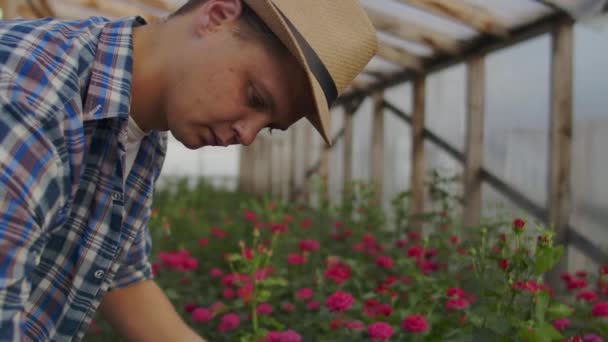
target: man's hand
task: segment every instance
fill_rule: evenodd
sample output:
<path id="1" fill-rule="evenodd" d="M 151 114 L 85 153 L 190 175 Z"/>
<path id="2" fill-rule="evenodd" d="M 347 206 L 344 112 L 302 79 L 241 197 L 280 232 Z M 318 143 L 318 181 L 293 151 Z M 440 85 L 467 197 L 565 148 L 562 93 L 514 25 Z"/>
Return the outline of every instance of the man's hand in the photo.
<path id="1" fill-rule="evenodd" d="M 183 342 L 206 342 L 202 338 L 192 331 L 179 316 L 169 300 L 155 282 L 151 280 L 147 280 L 122 289 L 116 289 L 105 295 L 100 307 L 101 312 L 105 319 L 112 325 L 114 329 L 128 341 L 137 342 L 143 341 L 148 342 L 164 342 L 168 341 Z"/>

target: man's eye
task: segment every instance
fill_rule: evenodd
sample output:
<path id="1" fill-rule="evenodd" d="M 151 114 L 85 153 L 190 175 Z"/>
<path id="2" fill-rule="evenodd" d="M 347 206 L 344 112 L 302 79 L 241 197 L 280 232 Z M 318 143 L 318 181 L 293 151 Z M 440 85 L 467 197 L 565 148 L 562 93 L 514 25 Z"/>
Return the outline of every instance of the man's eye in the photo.
<path id="1" fill-rule="evenodd" d="M 253 108 L 260 109 L 264 108 L 265 104 L 263 99 L 258 95 L 253 87 L 250 87 L 250 94 L 249 98 L 250 106 Z"/>

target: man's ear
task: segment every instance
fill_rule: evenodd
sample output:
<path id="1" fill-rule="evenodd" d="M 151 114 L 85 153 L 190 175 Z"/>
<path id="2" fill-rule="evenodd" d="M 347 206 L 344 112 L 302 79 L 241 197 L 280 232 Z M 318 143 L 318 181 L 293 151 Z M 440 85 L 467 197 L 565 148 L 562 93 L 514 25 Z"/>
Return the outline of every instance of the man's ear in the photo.
<path id="1" fill-rule="evenodd" d="M 214 31 L 218 28 L 223 25 L 235 23 L 239 20 L 243 11 L 243 4 L 242 0 L 210 0 L 198 9 L 196 14 L 197 16 L 197 32 L 201 33 Z"/>

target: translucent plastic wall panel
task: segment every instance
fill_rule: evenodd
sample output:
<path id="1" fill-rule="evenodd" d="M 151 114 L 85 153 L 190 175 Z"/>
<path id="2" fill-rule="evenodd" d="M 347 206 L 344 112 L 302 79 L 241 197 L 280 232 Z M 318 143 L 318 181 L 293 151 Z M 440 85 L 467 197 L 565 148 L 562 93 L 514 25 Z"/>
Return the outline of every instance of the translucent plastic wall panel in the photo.
<path id="1" fill-rule="evenodd" d="M 608 27 L 601 30 L 591 28 L 586 25 L 576 25 L 575 30 L 575 87 L 573 139 L 571 173 L 572 205 L 571 224 L 582 235 L 601 247 L 608 248 L 608 179 L 606 171 L 608 167 L 608 154 L 606 150 L 608 143 L 608 97 L 605 92 L 608 87 L 608 61 L 605 57 L 608 52 Z M 585 259 L 571 260 L 571 266 L 576 267 L 585 261 Z"/>
<path id="2" fill-rule="evenodd" d="M 437 171 L 441 177 L 446 178 L 457 177 L 458 179 L 450 183 L 447 189 L 453 195 L 461 197 L 463 196 L 463 184 L 461 180 L 464 171 L 463 166 L 460 162 L 431 142 L 425 142 L 426 166 L 427 175 L 424 179 L 429 180 L 429 173 L 433 171 Z M 462 217 L 462 207 L 457 205 L 456 211 L 450 214 L 456 217 Z"/>
<path id="3" fill-rule="evenodd" d="M 487 86 L 485 131 L 484 135 L 484 166 L 531 199 L 540 205 L 545 206 L 547 195 L 549 110 L 550 92 L 550 37 L 545 35 L 540 37 L 489 55 L 486 62 Z"/>
<path id="4" fill-rule="evenodd" d="M 364 180 L 369 181 L 370 173 L 370 157 L 372 121 L 373 107 L 373 101 L 369 98 L 367 98 L 360 107 L 353 119 L 353 180 Z"/>
<path id="5" fill-rule="evenodd" d="M 510 222 L 514 219 L 519 217 L 527 221 L 536 221 L 536 220 L 510 200 L 499 192 L 495 190 L 492 186 L 484 182 L 482 185 L 482 222 L 493 223 L 501 221 Z"/>
<path id="6" fill-rule="evenodd" d="M 386 109 L 385 114 L 386 141 L 385 192 L 389 199 L 399 192 L 410 189 L 411 171 L 411 155 L 412 145 L 411 126 L 390 111 Z M 412 88 L 410 83 L 391 88 L 385 91 L 385 99 L 406 113 L 411 114 L 412 106 Z"/>
<path id="7" fill-rule="evenodd" d="M 463 152 L 466 130 L 466 101 L 467 83 L 466 66 L 461 64 L 454 67 L 449 68 L 431 75 L 427 78 L 426 91 L 426 127 L 441 137 L 459 150 Z"/>

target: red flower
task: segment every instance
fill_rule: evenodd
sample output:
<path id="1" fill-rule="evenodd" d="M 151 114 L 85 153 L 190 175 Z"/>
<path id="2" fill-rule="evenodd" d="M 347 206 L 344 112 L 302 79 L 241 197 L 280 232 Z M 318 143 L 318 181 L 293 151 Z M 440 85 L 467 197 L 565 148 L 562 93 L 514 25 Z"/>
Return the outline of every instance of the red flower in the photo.
<path id="1" fill-rule="evenodd" d="M 250 248 L 247 247 L 243 249 L 242 254 L 244 258 L 248 260 L 252 260 L 254 255 L 253 250 Z"/>
<path id="2" fill-rule="evenodd" d="M 312 298 L 314 292 L 313 289 L 309 288 L 303 288 L 299 290 L 296 293 L 297 298 L 301 300 L 306 301 Z"/>
<path id="3" fill-rule="evenodd" d="M 450 241 L 453 245 L 457 245 L 459 242 L 459 237 L 455 235 L 451 235 L 449 241 L 450 239 Z"/>
<path id="4" fill-rule="evenodd" d="M 229 313 L 222 316 L 221 321 L 218 327 L 218 331 L 223 333 L 228 332 L 234 330 L 239 327 L 240 323 L 240 317 L 235 313 Z"/>
<path id="5" fill-rule="evenodd" d="M 214 268 L 210 270 L 210 273 L 211 277 L 216 278 L 222 277 L 223 273 L 219 268 Z"/>
<path id="6" fill-rule="evenodd" d="M 593 291 L 587 290 L 583 290 L 577 295 L 577 299 L 579 300 L 583 300 L 589 302 L 593 302 L 597 300 L 598 299 L 598 295 Z"/>
<path id="7" fill-rule="evenodd" d="M 318 250 L 320 246 L 319 242 L 315 240 L 301 240 L 298 244 L 299 247 L 302 252 L 306 251 L 310 252 Z"/>
<path id="8" fill-rule="evenodd" d="M 349 309 L 353 305 L 355 301 L 352 295 L 339 290 L 337 291 L 326 299 L 326 305 L 329 310 L 333 312 L 343 312 Z"/>
<path id="9" fill-rule="evenodd" d="M 509 260 L 507 259 L 502 259 L 500 260 L 499 261 L 499 267 L 504 270 L 508 270 L 507 269 L 509 266 Z"/>
<path id="10" fill-rule="evenodd" d="M 257 306 L 256 310 L 257 314 L 262 315 L 268 315 L 272 314 L 273 310 L 272 306 L 268 303 L 261 303 Z"/>
<path id="11" fill-rule="evenodd" d="M 513 222 L 513 230 L 516 232 L 522 232 L 526 223 L 523 219 L 519 218 L 516 218 Z"/>
<path id="12" fill-rule="evenodd" d="M 402 329 L 409 332 L 419 333 L 427 331 L 429 329 L 429 325 L 425 317 L 421 315 L 412 314 L 408 316 L 403 320 L 402 325 Z"/>
<path id="13" fill-rule="evenodd" d="M 295 310 L 295 306 L 293 304 L 289 303 L 283 303 L 281 307 L 284 311 L 290 313 L 294 311 Z"/>
<path id="14" fill-rule="evenodd" d="M 205 238 L 200 238 L 198 242 L 200 247 L 204 247 L 208 245 L 209 241 L 209 238 L 207 237 Z"/>
<path id="15" fill-rule="evenodd" d="M 367 332 L 372 341 L 385 341 L 389 339 L 394 333 L 392 326 L 387 323 L 383 322 L 377 322 L 370 324 L 367 328 Z"/>
<path id="16" fill-rule="evenodd" d="M 346 264 L 339 261 L 335 261 L 330 263 L 328 269 L 325 271 L 324 276 L 329 279 L 333 280 L 336 284 L 340 285 L 341 284 L 350 278 L 351 272 L 350 266 Z"/>
<path id="17" fill-rule="evenodd" d="M 601 266 L 599 270 L 600 275 L 608 275 L 608 265 L 603 265 L 605 266 Z"/>
<path id="18" fill-rule="evenodd" d="M 320 303 L 317 301 L 311 301 L 307 304 L 307 308 L 314 311 L 319 310 L 320 306 Z"/>
<path id="19" fill-rule="evenodd" d="M 576 271 L 575 275 L 580 278 L 586 278 L 587 276 L 587 272 L 585 271 Z"/>
<path id="20" fill-rule="evenodd" d="M 302 219 L 301 224 L 300 222 L 301 228 L 306 229 L 310 228 L 312 225 L 312 220 L 309 218 L 304 218 L 306 219 Z"/>
<path id="21" fill-rule="evenodd" d="M 342 326 L 342 322 L 340 318 L 335 318 L 337 319 L 332 319 L 330 322 L 330 328 L 333 330 L 335 330 L 341 327 Z"/>
<path id="22" fill-rule="evenodd" d="M 227 232 L 219 228 L 215 227 L 211 227 L 210 230 L 212 235 L 213 235 L 218 238 L 225 238 L 228 234 Z"/>
<path id="23" fill-rule="evenodd" d="M 255 271 L 255 279 L 258 281 L 264 280 L 266 279 L 274 273 L 274 268 L 271 266 L 268 266 L 264 267 Z"/>
<path id="24" fill-rule="evenodd" d="M 566 272 L 562 272 L 564 273 L 561 273 L 560 277 L 563 281 L 568 282 L 572 281 L 573 279 L 572 275 Z"/>
<path id="25" fill-rule="evenodd" d="M 282 223 L 272 223 L 270 227 L 272 233 L 280 234 L 281 233 L 285 233 L 287 230 L 287 225 Z"/>
<path id="26" fill-rule="evenodd" d="M 184 305 L 184 311 L 188 312 L 186 313 L 190 313 L 195 309 L 196 309 L 197 306 L 195 304 L 191 303 L 188 303 Z"/>
<path id="27" fill-rule="evenodd" d="M 290 253 L 288 256 L 288 263 L 292 265 L 301 265 L 306 263 L 306 257 L 303 257 L 305 256 L 294 253 Z"/>
<path id="28" fill-rule="evenodd" d="M 255 223 L 257 220 L 257 216 L 254 211 L 246 210 L 244 212 L 244 216 L 245 220 L 250 221 L 248 222 Z"/>
<path id="29" fill-rule="evenodd" d="M 592 315 L 596 317 L 608 317 L 608 302 L 598 302 L 593 306 L 592 311 Z"/>
<path id="30" fill-rule="evenodd" d="M 446 305 L 446 309 L 450 311 L 461 310 L 465 309 L 469 306 L 469 302 L 466 299 L 462 298 L 452 298 L 447 301 Z"/>
<path id="31" fill-rule="evenodd" d="M 376 265 L 381 268 L 391 269 L 394 265 L 394 263 L 393 261 L 390 257 L 386 256 L 379 256 L 376 260 Z"/>
<path id="32" fill-rule="evenodd" d="M 421 233 L 416 231 L 412 231 L 408 233 L 408 237 L 410 240 L 411 241 L 415 241 L 420 240 L 421 236 Z"/>
<path id="33" fill-rule="evenodd" d="M 587 287 L 588 283 L 586 279 L 575 279 L 577 278 L 570 280 L 567 284 L 567 288 L 570 290 L 581 289 Z"/>
<path id="34" fill-rule="evenodd" d="M 210 310 L 206 308 L 202 307 L 199 308 L 195 308 L 191 313 L 192 318 L 194 322 L 201 323 L 206 323 L 213 319 L 213 312 Z"/>
<path id="35" fill-rule="evenodd" d="M 407 240 L 405 239 L 400 239 L 395 242 L 395 246 L 400 249 L 405 247 L 407 244 Z"/>
<path id="36" fill-rule="evenodd" d="M 553 325 L 557 330 L 562 331 L 566 329 L 571 323 L 571 321 L 567 318 L 560 318 L 562 319 L 557 319 L 553 321 Z"/>
<path id="37" fill-rule="evenodd" d="M 423 256 L 424 252 L 424 250 L 421 246 L 415 245 L 416 246 L 412 246 L 409 248 L 407 253 L 408 257 L 414 258 L 418 258 Z"/>
<path id="38" fill-rule="evenodd" d="M 462 289 L 458 287 L 453 287 L 448 289 L 447 289 L 446 293 L 449 298 L 465 298 L 466 296 L 466 292 Z"/>

